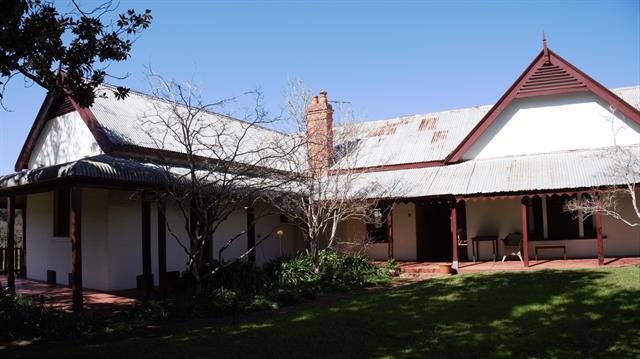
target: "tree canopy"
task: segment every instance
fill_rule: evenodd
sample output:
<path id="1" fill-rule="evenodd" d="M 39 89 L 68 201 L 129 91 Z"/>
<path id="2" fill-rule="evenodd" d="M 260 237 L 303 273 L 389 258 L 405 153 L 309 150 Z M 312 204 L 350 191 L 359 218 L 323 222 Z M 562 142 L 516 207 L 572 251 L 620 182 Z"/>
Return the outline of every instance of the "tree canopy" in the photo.
<path id="1" fill-rule="evenodd" d="M 16 75 L 20 75 L 55 94 L 66 93 L 81 106 L 87 107 L 93 104 L 96 95 L 95 90 L 109 75 L 107 69 L 110 62 L 119 62 L 128 58 L 136 37 L 142 30 L 148 28 L 152 18 L 149 8 L 141 12 L 131 9 L 112 18 L 105 16 L 114 12 L 119 4 L 107 1 L 90 10 L 84 10 L 73 0 L 69 12 L 61 13 L 51 1 L 41 0 L 2 0 L 0 15 L 0 102 L 3 98 L 7 83 Z M 113 91 L 119 99 L 127 96 L 128 88 L 118 87 Z"/>

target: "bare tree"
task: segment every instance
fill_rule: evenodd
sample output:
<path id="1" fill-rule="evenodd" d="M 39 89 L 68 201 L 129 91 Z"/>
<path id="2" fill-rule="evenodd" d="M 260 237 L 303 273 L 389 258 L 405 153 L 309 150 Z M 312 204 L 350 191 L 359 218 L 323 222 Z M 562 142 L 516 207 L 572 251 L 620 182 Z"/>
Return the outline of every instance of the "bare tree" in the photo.
<path id="1" fill-rule="evenodd" d="M 378 203 L 392 189 L 390 185 L 382 186 L 375 181 L 370 181 L 366 173 L 357 168 L 358 160 L 362 152 L 361 140 L 363 135 L 361 127 L 354 122 L 352 113 L 344 102 L 333 102 L 338 104 L 341 117 L 341 125 L 329 131 L 314 131 L 314 125 L 310 123 L 309 111 L 315 105 L 325 106 L 332 116 L 332 108 L 327 102 L 326 93 L 321 93 L 321 99 L 312 97 L 301 80 L 293 80 L 285 94 L 285 99 L 300 149 L 287 159 L 289 170 L 297 174 L 297 190 L 276 194 L 272 201 L 288 218 L 291 224 L 299 228 L 304 234 L 308 250 L 313 258 L 316 272 L 321 269 L 324 259 L 322 255 L 323 250 L 333 248 L 342 243 L 338 233 L 339 225 L 351 220 L 366 222 L 374 221 L 381 212 L 376 210 Z M 326 150 L 330 151 L 328 159 L 323 157 Z M 391 211 L 385 211 L 385 219 Z"/>
<path id="2" fill-rule="evenodd" d="M 217 259 L 211 267 L 206 266 L 207 254 L 220 227 L 234 212 L 249 210 L 268 191 L 278 192 L 288 188 L 295 177 L 283 167 L 284 159 L 290 157 L 295 150 L 295 143 L 286 135 L 267 128 L 274 123 L 261 104 L 262 97 L 259 91 L 250 92 L 237 97 L 209 103 L 203 101 L 199 88 L 191 84 L 165 80 L 161 75 L 151 72 L 149 76 L 154 97 L 150 102 L 152 106 L 139 121 L 146 132 L 150 147 L 157 148 L 157 159 L 165 174 L 168 186 L 156 193 L 159 210 L 164 210 L 166 203 L 171 202 L 177 206 L 184 222 L 184 232 L 177 228 L 168 227 L 168 232 L 180 245 L 188 257 L 187 267 L 195 280 L 197 293 L 201 290 L 201 280 L 230 263 L 246 258 L 267 236 L 239 256 L 225 260 L 224 253 L 234 242 L 246 235 L 247 229 L 239 229 L 232 235 L 223 239 L 224 244 L 217 251 Z M 245 109 L 241 121 L 212 111 L 221 111 L 248 98 L 254 103 Z M 188 243 L 182 243 L 181 233 L 187 232 Z M 253 227 L 261 215 L 256 215 L 253 223 L 248 223 L 248 227 Z"/>
<path id="3" fill-rule="evenodd" d="M 597 213 L 611 217 L 631 227 L 640 227 L 640 206 L 637 196 L 638 183 L 640 183 L 640 145 L 622 145 L 618 143 L 618 136 L 623 127 L 616 124 L 616 112 L 615 108 L 610 108 L 610 122 L 614 145 L 602 155 L 610 164 L 606 170 L 606 176 L 614 181 L 616 185 L 605 188 L 594 188 L 591 195 L 580 197 L 567 202 L 564 209 L 577 215 L 582 214 L 584 219 Z M 624 214 L 621 208 L 620 200 L 629 202 L 634 212 L 631 216 Z M 640 133 L 637 138 L 640 140 Z"/>

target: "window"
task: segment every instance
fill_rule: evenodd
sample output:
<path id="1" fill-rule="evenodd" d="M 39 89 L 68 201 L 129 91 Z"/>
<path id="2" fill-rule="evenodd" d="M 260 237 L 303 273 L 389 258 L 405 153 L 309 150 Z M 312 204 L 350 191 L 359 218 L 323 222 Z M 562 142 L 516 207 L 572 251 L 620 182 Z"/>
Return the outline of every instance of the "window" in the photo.
<path id="1" fill-rule="evenodd" d="M 530 199 L 527 210 L 528 210 L 527 217 L 528 215 L 528 231 L 529 237 L 533 240 L 540 240 L 544 239 L 543 209 L 542 198 L 540 197 L 534 197 Z"/>
<path id="2" fill-rule="evenodd" d="M 567 195 L 559 196 L 534 197 L 530 199 L 527 207 L 528 227 L 528 231 L 530 240 L 561 240 L 585 238 L 596 238 L 596 233 L 594 220 L 591 216 L 583 217 L 582 221 L 580 220 L 581 214 L 573 213 L 565 211 L 566 202 L 576 197 Z M 546 212 L 546 234 L 545 231 L 545 210 Z"/>
<path id="3" fill-rule="evenodd" d="M 369 241 L 375 243 L 384 243 L 388 242 L 388 216 L 391 215 L 391 203 L 379 203 L 373 211 L 368 221 L 366 226 L 367 232 L 367 236 Z"/>
<path id="4" fill-rule="evenodd" d="M 579 232 L 579 220 L 575 218 L 573 213 L 567 212 L 564 209 L 566 202 L 572 198 L 564 194 L 563 196 L 547 196 L 547 213 L 548 235 L 550 240 L 565 239 L 576 239 L 580 237 Z"/>
<path id="5" fill-rule="evenodd" d="M 54 216 L 54 220 L 53 237 L 68 237 L 70 233 L 70 191 L 66 189 L 54 191 L 54 208 L 53 212 Z"/>
<path id="6" fill-rule="evenodd" d="M 587 238 L 596 238 L 597 235 L 596 232 L 595 222 L 593 216 L 585 216 L 587 217 L 583 217 L 583 229 L 584 237 Z M 584 198 L 591 198 L 586 193 L 583 197 Z"/>

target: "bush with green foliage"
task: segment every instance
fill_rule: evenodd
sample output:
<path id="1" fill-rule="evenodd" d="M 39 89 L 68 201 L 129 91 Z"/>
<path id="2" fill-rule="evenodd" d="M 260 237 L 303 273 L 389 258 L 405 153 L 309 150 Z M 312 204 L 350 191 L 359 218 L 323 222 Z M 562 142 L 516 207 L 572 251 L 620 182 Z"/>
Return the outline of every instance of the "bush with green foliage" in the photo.
<path id="1" fill-rule="evenodd" d="M 311 254 L 304 252 L 293 257 L 279 261 L 275 266 L 275 282 L 279 286 L 287 288 L 304 288 L 317 287 L 321 289 L 351 289 L 377 285 L 390 281 L 391 277 L 387 268 L 373 265 L 365 255 L 359 253 L 351 254 L 346 254 L 330 251 L 324 251 L 320 253 L 322 264 L 319 271 L 315 271 Z"/>
<path id="2" fill-rule="evenodd" d="M 82 328 L 83 324 L 82 318 L 76 315 L 62 311 L 49 308 L 41 304 L 30 298 L 15 295 L 5 288 L 0 287 L 0 341 L 7 341 L 23 339 L 30 340 L 43 338 L 52 339 L 60 339 L 74 336 L 79 334 Z"/>
<path id="3" fill-rule="evenodd" d="M 313 258 L 305 253 L 294 256 L 290 258 L 285 258 L 278 260 L 272 264 L 274 273 L 273 273 L 276 286 L 289 287 L 295 287 L 307 283 L 311 283 L 317 281 L 320 277 L 318 273 L 315 273 L 313 266 Z"/>
<path id="4" fill-rule="evenodd" d="M 14 295 L 7 290 L 0 288 L 0 340 L 35 339 L 59 339 L 91 333 L 128 331 L 136 327 L 167 320 L 179 320 L 198 317 L 278 308 L 314 298 L 330 291 L 351 289 L 377 285 L 391 280 L 390 269 L 393 263 L 384 266 L 374 266 L 363 254 L 346 254 L 324 251 L 322 255 L 323 264 L 320 271 L 314 271 L 314 265 L 310 253 L 301 253 L 289 258 L 281 258 L 260 269 L 252 263 L 236 263 L 223 269 L 207 280 L 203 292 L 197 295 L 187 290 L 188 282 L 182 283 L 181 288 L 170 298 L 154 300 L 107 317 L 78 315 L 45 307 L 32 299 Z"/>

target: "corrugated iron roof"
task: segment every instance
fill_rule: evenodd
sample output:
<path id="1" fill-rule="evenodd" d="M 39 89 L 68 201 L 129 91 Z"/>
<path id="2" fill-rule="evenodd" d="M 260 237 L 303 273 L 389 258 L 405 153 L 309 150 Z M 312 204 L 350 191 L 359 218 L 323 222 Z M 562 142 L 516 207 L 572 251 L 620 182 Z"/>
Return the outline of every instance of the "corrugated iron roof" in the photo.
<path id="1" fill-rule="evenodd" d="M 357 159 L 348 161 L 338 161 L 333 168 L 352 167 L 360 168 L 434 161 L 443 161 L 488 112 L 493 105 L 481 106 L 406 116 L 383 120 L 363 122 L 355 124 L 360 138 Z M 166 103 L 159 99 L 133 90 L 125 100 L 117 100 L 110 91 L 105 91 L 105 96 L 98 96 L 91 109 L 111 142 L 115 143 L 156 149 L 160 147 L 172 151 L 183 152 L 182 146 L 169 139 L 161 146 L 150 138 L 150 134 L 159 137 L 164 130 L 161 126 L 154 126 L 148 119 L 157 113 L 157 109 L 166 107 Z M 252 126 L 243 140 L 243 153 L 256 157 L 250 147 L 262 145 L 267 141 L 282 141 L 288 138 L 288 134 L 257 126 Z M 246 122 L 219 114 L 208 112 L 203 115 L 213 124 L 222 122 L 228 127 L 229 133 L 241 133 L 249 126 Z M 640 109 L 640 85 L 613 89 L 611 91 L 636 108 Z M 341 126 L 336 126 L 335 132 L 340 134 Z M 257 158 L 248 158 L 243 162 L 252 162 Z M 277 164 L 264 164 L 264 166 L 277 167 Z"/>
<path id="2" fill-rule="evenodd" d="M 102 180 L 109 184 L 116 180 L 120 183 L 125 182 L 129 185 L 140 185 L 140 187 L 159 186 L 172 184 L 187 183 L 190 171 L 187 167 L 173 166 L 169 167 L 156 163 L 105 154 L 101 154 L 62 164 L 23 171 L 0 177 L 0 190 L 54 181 L 59 179 L 72 177 L 81 179 Z M 289 189 L 294 188 L 284 179 L 279 182 L 271 180 L 265 177 L 259 178 L 244 173 L 231 176 L 213 171 L 196 171 L 196 175 L 205 180 L 209 180 L 213 183 L 219 182 L 224 178 L 238 186 L 248 186 L 259 184 L 264 187 L 272 183 Z"/>
<path id="3" fill-rule="evenodd" d="M 481 106 L 468 108 L 408 116 L 379 121 L 374 121 L 358 123 L 356 133 L 367 134 L 361 138 L 357 161 L 349 162 L 348 166 L 364 167 L 434 161 L 439 161 L 445 158 L 462 140 L 489 110 L 492 106 Z M 345 167 L 344 163 L 337 162 L 335 168 Z M 393 131 L 387 130 L 393 127 Z M 340 130 L 339 126 L 336 130 Z"/>
<path id="4" fill-rule="evenodd" d="M 628 103 L 638 110 L 640 110 L 640 86 L 631 86 L 627 87 L 623 87 L 619 88 L 611 89 L 611 91 L 626 102 Z"/>
<path id="5" fill-rule="evenodd" d="M 478 160 L 443 166 L 380 172 L 371 172 L 362 174 L 355 178 L 358 184 L 354 187 L 370 187 L 375 183 L 381 189 L 381 193 L 371 193 L 375 197 L 398 198 L 423 197 L 449 195 L 470 195 L 500 193 L 557 190 L 576 188 L 587 188 L 625 184 L 613 167 L 617 164 L 612 147 L 602 149 L 582 150 Z M 630 146 L 623 149 L 637 154 L 636 182 L 640 182 L 640 146 Z"/>
<path id="6" fill-rule="evenodd" d="M 401 117 L 384 120 L 358 123 L 356 133 L 364 134 L 360 140 L 360 147 L 357 160 L 337 162 L 333 168 L 356 167 L 360 168 L 434 161 L 443 161 L 460 143 L 494 105 L 481 106 Z M 640 110 L 640 86 L 627 87 L 610 90 L 625 101 Z M 336 127 L 336 131 L 340 131 L 340 127 Z M 393 127 L 393 131 L 387 130 Z"/>
<path id="7" fill-rule="evenodd" d="M 104 154 L 85 158 L 71 162 L 57 165 L 18 172 L 0 177 L 0 189 L 42 183 L 66 177 L 82 177 L 86 178 L 125 181 L 132 183 L 149 184 L 161 184 L 166 183 L 166 177 L 165 173 L 159 166 L 131 159 L 116 157 Z"/>
<path id="8" fill-rule="evenodd" d="M 91 110 L 110 141 L 118 145 L 127 145 L 152 149 L 160 149 L 181 153 L 185 153 L 185 146 L 169 135 L 168 126 L 160 121 L 160 115 L 164 118 L 176 118 L 175 111 L 179 111 L 183 117 L 186 113 L 186 107 L 181 106 L 176 110 L 172 108 L 171 104 L 161 99 L 138 92 L 132 91 L 125 99 L 117 100 L 106 84 L 99 92 L 102 96 L 97 96 Z M 203 141 L 202 145 L 194 144 L 196 153 L 200 156 L 234 161 L 267 167 L 278 167 L 273 163 L 261 163 L 278 158 L 277 154 L 264 155 L 269 149 L 268 144 L 280 144 L 289 137 L 286 134 L 254 124 L 216 113 L 201 110 L 197 116 L 202 127 L 196 142 Z M 177 120 L 171 120 L 172 130 L 176 130 Z M 240 147 L 236 152 L 235 147 Z M 216 153 L 212 153 L 213 148 Z"/>

